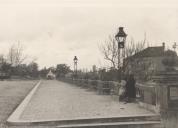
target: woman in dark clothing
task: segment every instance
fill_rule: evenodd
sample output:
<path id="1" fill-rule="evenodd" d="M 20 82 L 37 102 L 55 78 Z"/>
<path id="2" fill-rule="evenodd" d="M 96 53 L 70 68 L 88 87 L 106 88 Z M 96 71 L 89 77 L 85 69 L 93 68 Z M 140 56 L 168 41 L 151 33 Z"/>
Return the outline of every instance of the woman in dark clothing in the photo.
<path id="1" fill-rule="evenodd" d="M 134 76 L 135 75 L 132 74 L 128 75 L 128 77 L 126 83 L 126 92 L 127 102 L 129 102 L 135 99 L 136 97 L 135 81 Z"/>

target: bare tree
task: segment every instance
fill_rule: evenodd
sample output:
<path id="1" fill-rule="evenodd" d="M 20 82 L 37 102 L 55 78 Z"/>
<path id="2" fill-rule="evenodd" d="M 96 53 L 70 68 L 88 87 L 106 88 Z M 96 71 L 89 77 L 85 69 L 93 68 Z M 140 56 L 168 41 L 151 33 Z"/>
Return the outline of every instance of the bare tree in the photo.
<path id="1" fill-rule="evenodd" d="M 13 44 L 9 49 L 8 58 L 9 63 L 13 66 L 17 66 L 23 63 L 27 57 L 27 55 L 24 55 L 24 48 L 19 41 L 17 44 Z"/>
<path id="2" fill-rule="evenodd" d="M 141 57 L 134 57 L 134 55 L 135 55 L 146 48 L 147 47 L 149 47 L 149 43 L 146 39 L 146 33 L 144 36 L 144 39 L 136 43 L 132 37 L 131 40 L 126 43 L 124 51 L 125 56 L 124 54 L 125 59 L 123 63 L 122 69 L 122 71 L 126 73 L 129 71 L 130 71 L 136 75 L 137 77 L 138 75 L 138 79 L 143 80 L 149 80 L 153 76 L 155 72 L 154 68 L 154 64 L 152 60 L 147 58 Z M 117 43 L 114 37 L 115 36 L 109 36 L 109 40 L 102 44 L 100 44 L 99 49 L 103 55 L 105 59 L 111 62 L 113 68 L 116 69 L 121 67 L 122 66 L 118 66 L 118 62 L 121 62 L 117 59 L 124 59 L 123 56 L 119 56 L 121 58 L 118 58 L 118 47 Z M 121 63 L 119 65 L 122 65 Z"/>
<path id="3" fill-rule="evenodd" d="M 100 45 L 99 48 L 101 52 L 104 56 L 104 60 L 105 59 L 111 62 L 113 68 L 116 68 L 117 67 L 117 63 L 118 51 L 117 43 L 115 39 L 111 36 L 109 36 L 109 40 L 105 41 L 105 43 Z"/>
<path id="4" fill-rule="evenodd" d="M 118 63 L 118 48 L 117 44 L 118 45 L 116 40 L 115 40 L 114 36 L 109 36 L 109 38 L 105 43 L 101 44 L 100 43 L 99 49 L 103 55 L 104 57 L 104 59 L 109 60 L 107 61 L 111 62 L 112 67 L 116 69 L 118 66 L 116 65 L 120 65 Z M 135 54 L 139 52 L 145 48 L 147 42 L 146 40 L 146 36 L 145 34 L 144 40 L 136 43 L 135 42 L 133 38 L 131 38 L 131 41 L 127 43 L 126 44 L 124 51 L 125 49 L 125 56 L 126 58 Z"/>

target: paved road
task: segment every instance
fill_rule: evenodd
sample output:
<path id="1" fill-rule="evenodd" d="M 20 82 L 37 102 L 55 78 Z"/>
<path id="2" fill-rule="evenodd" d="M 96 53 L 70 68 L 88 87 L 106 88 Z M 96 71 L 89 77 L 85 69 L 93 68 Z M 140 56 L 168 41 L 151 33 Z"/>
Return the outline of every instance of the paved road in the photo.
<path id="1" fill-rule="evenodd" d="M 87 89 L 83 89 L 74 85 L 72 85 L 65 83 L 53 80 L 48 80 L 50 81 L 43 81 L 37 90 L 26 108 L 22 114 L 20 118 L 20 119 L 27 120 L 41 120 L 62 119 L 60 120 L 67 119 L 87 118 L 98 117 L 106 117 L 119 116 L 130 115 L 147 114 L 151 114 L 150 112 L 144 109 L 138 107 L 137 104 L 132 103 L 126 104 L 121 103 L 117 102 L 110 97 L 112 96 L 103 95 L 99 95 L 95 92 L 89 91 Z"/>

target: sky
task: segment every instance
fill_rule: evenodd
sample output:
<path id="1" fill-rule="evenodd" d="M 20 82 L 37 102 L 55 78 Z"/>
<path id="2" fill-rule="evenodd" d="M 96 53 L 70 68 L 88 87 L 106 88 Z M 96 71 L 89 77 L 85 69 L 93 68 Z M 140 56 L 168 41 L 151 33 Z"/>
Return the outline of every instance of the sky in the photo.
<path id="1" fill-rule="evenodd" d="M 172 48 L 173 43 L 178 41 L 178 2 L 175 0 L 112 0 L 0 0 L 0 48 L 1 46 L 0 54 L 7 54 L 10 46 L 19 42 L 24 46 L 24 53 L 28 55 L 32 58 L 36 58 L 36 62 L 38 63 L 40 68 L 54 66 L 57 64 L 65 63 L 73 69 L 73 61 L 74 55 L 78 57 L 78 69 L 91 68 L 93 64 L 99 67 L 104 67 L 110 65 L 104 59 L 98 47 L 107 40 L 109 35 L 115 35 L 117 32 L 120 26 L 124 27 L 124 31 L 128 34 L 126 43 L 129 43 L 130 38 L 134 38 L 135 42 L 143 40 L 145 34 L 148 42 L 153 46 L 161 46 L 164 41 L 167 48 Z"/>

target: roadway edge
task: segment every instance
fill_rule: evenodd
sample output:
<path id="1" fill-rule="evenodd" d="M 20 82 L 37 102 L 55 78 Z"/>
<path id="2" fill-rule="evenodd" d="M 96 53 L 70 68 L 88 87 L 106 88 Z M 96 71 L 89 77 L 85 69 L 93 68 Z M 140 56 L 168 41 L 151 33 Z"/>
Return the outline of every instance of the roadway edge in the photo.
<path id="1" fill-rule="evenodd" d="M 7 123 L 11 123 L 20 122 L 20 117 L 23 112 L 33 96 L 36 91 L 41 83 L 41 79 L 35 86 L 34 88 L 33 86 L 33 88 L 29 93 L 19 105 L 8 118 L 7 121 Z"/>

